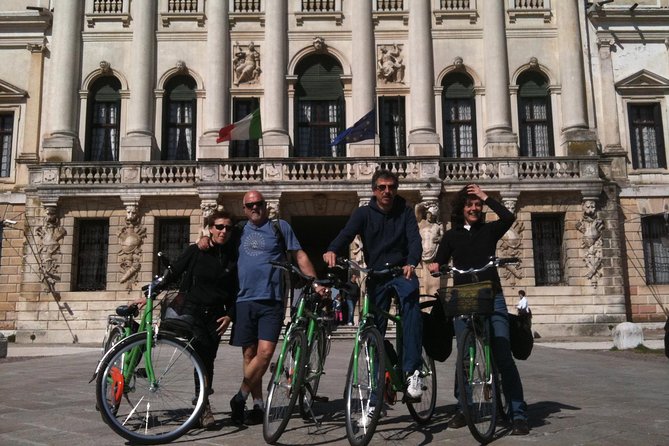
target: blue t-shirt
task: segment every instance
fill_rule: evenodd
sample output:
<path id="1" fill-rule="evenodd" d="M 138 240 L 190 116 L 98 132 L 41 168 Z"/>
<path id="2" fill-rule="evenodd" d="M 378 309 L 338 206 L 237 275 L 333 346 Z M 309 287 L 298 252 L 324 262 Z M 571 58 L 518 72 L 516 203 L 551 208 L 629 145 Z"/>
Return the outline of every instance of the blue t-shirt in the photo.
<path id="1" fill-rule="evenodd" d="M 269 261 L 280 261 L 285 259 L 285 252 L 276 234 L 272 222 L 268 221 L 258 227 L 249 221 L 244 225 L 239 246 L 238 273 L 240 290 L 236 301 L 267 300 L 283 300 L 281 285 L 282 270 L 271 265 Z M 290 225 L 283 220 L 279 220 L 280 228 L 286 243 L 286 250 L 295 251 L 302 249 Z"/>

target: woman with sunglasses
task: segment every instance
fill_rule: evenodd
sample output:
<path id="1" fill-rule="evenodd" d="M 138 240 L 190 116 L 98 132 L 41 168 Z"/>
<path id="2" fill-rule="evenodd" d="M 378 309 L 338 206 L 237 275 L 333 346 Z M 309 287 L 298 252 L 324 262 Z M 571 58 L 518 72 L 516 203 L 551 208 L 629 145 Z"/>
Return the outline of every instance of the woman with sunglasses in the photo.
<path id="1" fill-rule="evenodd" d="M 221 337 L 230 324 L 234 316 L 234 306 L 238 288 L 237 268 L 238 248 L 237 236 L 233 224 L 232 217 L 228 212 L 216 211 L 204 219 L 209 233 L 209 250 L 199 250 L 197 244 L 189 245 L 172 266 L 175 278 L 182 278 L 180 289 L 186 296 L 181 317 L 193 322 L 193 330 L 196 337 L 193 343 L 194 348 L 204 362 L 207 374 L 207 395 L 213 393 L 212 386 L 214 363 Z M 215 422 L 208 400 L 201 417 L 201 427 L 208 429 L 215 427 Z"/>

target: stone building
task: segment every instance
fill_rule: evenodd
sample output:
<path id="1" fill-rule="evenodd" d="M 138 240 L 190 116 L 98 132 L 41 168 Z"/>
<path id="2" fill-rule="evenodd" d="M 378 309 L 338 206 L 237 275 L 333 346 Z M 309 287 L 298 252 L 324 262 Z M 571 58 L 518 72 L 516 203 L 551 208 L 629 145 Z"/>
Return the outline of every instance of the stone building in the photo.
<path id="1" fill-rule="evenodd" d="M 252 187 L 263 192 L 274 212 L 291 223 L 307 252 L 316 262 L 356 206 L 365 205 L 371 194 L 370 179 L 376 168 L 390 168 L 401 177 L 400 193 L 416 208 L 427 241 L 439 237 L 439 224 L 448 229 L 450 199 L 462 186 L 475 181 L 517 214 L 517 221 L 499 246 L 500 255 L 520 257 L 521 264 L 501 271 L 509 306 L 524 288 L 532 306 L 535 330 L 543 336 L 602 334 L 624 320 L 659 322 L 668 301 L 669 280 L 666 217 L 669 206 L 668 175 L 666 159 L 669 78 L 667 0 L 629 2 L 552 0 L 169 0 L 147 1 L 117 0 L 4 0 L 0 12 L 0 128 L 3 133 L 0 172 L 0 211 L 19 224 L 3 230 L 0 270 L 0 330 L 22 342 L 101 341 L 107 314 L 119 303 L 132 299 L 159 268 L 156 254 L 160 249 L 173 256 L 199 236 L 203 215 L 220 206 L 241 217 L 241 195 Z M 216 143 L 219 129 L 258 108 L 262 116 L 262 139 Z M 375 108 L 376 138 L 331 147 L 332 138 Z M 439 285 L 423 280 L 427 291 Z"/>

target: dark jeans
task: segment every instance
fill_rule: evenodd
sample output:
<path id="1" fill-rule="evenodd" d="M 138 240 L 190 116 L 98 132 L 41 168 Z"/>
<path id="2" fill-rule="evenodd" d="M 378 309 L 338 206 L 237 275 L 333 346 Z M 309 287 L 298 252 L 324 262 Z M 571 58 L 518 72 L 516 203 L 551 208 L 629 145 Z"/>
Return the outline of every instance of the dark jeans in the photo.
<path id="1" fill-rule="evenodd" d="M 354 323 L 354 315 L 356 302 L 352 300 L 348 299 L 346 299 L 347 306 L 348 310 L 347 317 L 347 323 Z"/>
<path id="2" fill-rule="evenodd" d="M 506 397 L 510 402 L 512 419 L 527 419 L 526 412 L 527 406 L 524 400 L 523 389 L 520 376 L 511 352 L 509 332 L 508 312 L 505 300 L 503 294 L 500 293 L 495 296 L 494 307 L 494 313 L 491 317 L 493 330 L 492 339 L 492 347 L 495 363 L 499 372 L 501 373 L 502 385 Z M 462 333 L 465 327 L 464 321 L 460 318 L 456 317 L 453 322 L 456 339 L 460 339 Z M 456 387 L 455 392 L 456 399 L 458 397 L 458 391 Z"/>
<path id="3" fill-rule="evenodd" d="M 376 279 L 368 281 L 368 292 L 375 305 L 380 309 L 388 312 L 391 302 L 390 288 L 394 288 L 399 298 L 401 309 L 401 315 L 403 331 L 403 362 L 402 367 L 405 372 L 412 373 L 416 370 L 420 370 L 422 365 L 422 320 L 419 302 L 419 286 L 417 278 L 414 274 L 409 281 L 402 276 L 385 281 Z M 388 321 L 384 316 L 376 315 L 375 321 L 384 338 Z"/>
<path id="4" fill-rule="evenodd" d="M 193 325 L 193 333 L 195 337 L 192 343 L 194 349 L 202 361 L 205 369 L 205 374 L 207 390 L 206 396 L 213 393 L 212 388 L 214 369 L 214 364 L 221 339 L 216 330 L 218 326 L 217 319 L 225 313 L 220 308 L 212 307 L 188 306 L 184 309 L 184 313 L 192 315 L 195 321 Z"/>

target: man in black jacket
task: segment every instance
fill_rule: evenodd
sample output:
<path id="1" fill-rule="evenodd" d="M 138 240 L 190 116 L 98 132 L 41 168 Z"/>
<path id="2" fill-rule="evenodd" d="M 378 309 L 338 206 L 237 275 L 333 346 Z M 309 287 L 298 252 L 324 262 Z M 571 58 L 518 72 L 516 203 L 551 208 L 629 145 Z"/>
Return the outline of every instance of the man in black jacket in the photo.
<path id="1" fill-rule="evenodd" d="M 491 256 L 495 256 L 497 243 L 509 229 L 515 220 L 515 216 L 501 204 L 488 196 L 478 185 L 470 184 L 458 192 L 452 204 L 452 228 L 446 232 L 438 248 L 434 263 L 429 265 L 430 272 L 437 272 L 440 266 L 446 264 L 452 259 L 454 267 L 460 269 L 479 268 L 487 264 Z M 492 317 L 493 333 L 492 345 L 495 362 L 502 376 L 502 386 L 511 403 L 514 435 L 525 435 L 529 433 L 522 383 L 510 350 L 508 312 L 497 270 L 492 268 L 477 274 L 479 281 L 492 281 L 495 291 L 494 313 Z M 458 412 L 448 424 L 450 428 L 458 428 L 466 425 L 463 413 Z M 483 203 L 498 215 L 499 219 L 493 222 L 484 223 Z M 471 275 L 456 275 L 453 278 L 454 286 L 473 282 Z M 454 322 L 456 338 L 462 332 L 465 323 L 457 317 Z"/>
<path id="2" fill-rule="evenodd" d="M 422 361 L 422 321 L 419 304 L 419 283 L 414 271 L 421 258 L 422 250 L 421 239 L 413 210 L 406 205 L 406 201 L 397 195 L 399 180 L 395 174 L 387 170 L 377 170 L 372 178 L 373 196 L 368 205 L 356 209 L 345 226 L 336 238 L 332 241 L 323 257 L 324 261 L 331 267 L 335 266 L 337 254 L 346 250 L 356 235 L 360 235 L 363 243 L 363 256 L 368 267 L 375 270 L 381 270 L 391 266 L 401 266 L 404 274 L 398 277 L 376 278 L 367 281 L 367 291 L 377 307 L 387 311 L 390 306 L 389 289 L 394 288 L 400 300 L 403 326 L 403 369 L 408 376 L 406 392 L 411 399 L 418 399 L 422 394 L 422 379 L 420 372 Z M 383 316 L 377 316 L 376 322 L 383 335 L 386 331 L 387 321 Z"/>

